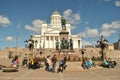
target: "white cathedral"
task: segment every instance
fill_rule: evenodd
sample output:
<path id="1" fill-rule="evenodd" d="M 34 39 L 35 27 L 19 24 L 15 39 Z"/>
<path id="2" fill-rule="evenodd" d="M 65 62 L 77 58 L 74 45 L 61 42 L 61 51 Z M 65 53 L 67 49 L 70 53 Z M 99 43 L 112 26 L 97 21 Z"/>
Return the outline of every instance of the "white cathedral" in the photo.
<path id="1" fill-rule="evenodd" d="M 34 40 L 34 48 L 39 48 L 50 49 L 48 48 L 55 49 L 56 47 L 56 40 L 57 40 L 61 43 L 60 39 L 60 35 L 59 34 L 62 30 L 61 19 L 62 17 L 58 11 L 54 11 L 51 16 L 50 23 L 49 25 L 45 22 L 42 23 L 41 35 L 32 35 L 32 39 Z M 80 36 L 78 35 L 72 35 L 71 32 L 71 26 L 72 28 L 71 24 L 67 23 L 66 24 L 66 31 L 69 32 L 68 37 L 68 43 L 70 38 L 73 40 L 73 49 L 78 48 L 82 48 L 82 41 Z"/>

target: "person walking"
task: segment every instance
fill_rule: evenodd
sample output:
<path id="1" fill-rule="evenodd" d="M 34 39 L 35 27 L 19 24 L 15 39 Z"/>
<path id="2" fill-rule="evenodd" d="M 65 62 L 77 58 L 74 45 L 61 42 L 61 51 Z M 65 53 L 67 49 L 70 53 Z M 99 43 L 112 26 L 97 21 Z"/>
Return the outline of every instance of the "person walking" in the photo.
<path id="1" fill-rule="evenodd" d="M 52 64 L 52 68 L 51 70 L 54 74 L 55 70 L 57 59 L 56 55 L 53 55 L 52 60 L 51 58 Z"/>
<path id="2" fill-rule="evenodd" d="M 64 55 L 63 62 L 63 69 L 65 70 L 67 66 L 66 63 L 67 59 L 66 55 Z"/>
<path id="3" fill-rule="evenodd" d="M 50 71 L 51 71 L 51 61 L 50 56 L 51 55 L 47 56 L 45 63 L 45 67 L 46 65 L 45 70 Z"/>

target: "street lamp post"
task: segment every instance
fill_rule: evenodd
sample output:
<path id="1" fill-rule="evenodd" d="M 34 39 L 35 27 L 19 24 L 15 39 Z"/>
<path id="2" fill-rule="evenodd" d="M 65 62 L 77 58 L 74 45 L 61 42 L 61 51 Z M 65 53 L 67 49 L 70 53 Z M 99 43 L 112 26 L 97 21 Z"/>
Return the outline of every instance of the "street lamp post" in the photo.
<path id="1" fill-rule="evenodd" d="M 28 46 L 28 41 L 26 39 L 24 42 L 25 44 L 25 48 L 29 47 Z"/>
<path id="2" fill-rule="evenodd" d="M 33 48 L 36 48 L 34 53 L 36 53 L 38 42 L 36 39 L 34 42 L 35 43 L 35 47 Z"/>
<path id="3" fill-rule="evenodd" d="M 33 48 L 33 42 L 30 38 L 30 40 L 26 40 L 24 41 L 25 45 L 25 48 L 29 48 L 28 59 L 30 59 L 31 52 Z"/>
<path id="4" fill-rule="evenodd" d="M 105 51 L 108 45 L 107 42 L 109 42 L 105 39 L 104 38 L 102 34 L 100 40 L 97 41 L 99 48 L 100 46 L 101 52 L 101 58 L 103 61 L 106 57 L 106 52 Z"/>
<path id="5" fill-rule="evenodd" d="M 35 42 L 35 48 L 37 48 L 38 41 L 36 39 Z"/>

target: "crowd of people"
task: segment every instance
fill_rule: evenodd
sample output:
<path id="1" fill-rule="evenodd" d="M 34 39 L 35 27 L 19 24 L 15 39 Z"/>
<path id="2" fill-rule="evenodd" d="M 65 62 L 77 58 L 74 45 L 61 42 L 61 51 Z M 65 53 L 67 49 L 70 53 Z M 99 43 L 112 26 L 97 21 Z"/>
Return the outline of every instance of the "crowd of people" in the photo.
<path id="1" fill-rule="evenodd" d="M 114 68 L 117 64 L 118 63 L 110 58 L 106 58 L 102 61 L 103 62 L 97 65 L 99 65 L 106 68 Z M 91 58 L 83 58 L 81 66 L 84 68 L 82 69 L 88 69 L 92 67 L 95 67 L 96 66 L 94 62 Z"/>
<path id="2" fill-rule="evenodd" d="M 24 57 L 22 61 L 22 66 L 24 67 L 28 67 L 28 69 L 36 69 L 40 68 L 40 64 L 41 65 L 40 61 L 37 60 L 37 58 L 29 58 L 29 59 L 26 57 Z"/>
<path id="3" fill-rule="evenodd" d="M 56 63 L 58 59 L 57 59 L 56 55 L 52 55 L 54 56 L 52 58 L 49 54 L 49 57 L 48 55 L 45 61 L 45 70 L 51 72 L 53 72 L 54 73 L 56 69 Z M 64 54 L 64 57 L 59 59 L 59 67 L 57 69 L 58 74 L 59 72 L 63 72 L 64 69 L 65 71 L 66 65 L 66 56 Z"/>
<path id="4" fill-rule="evenodd" d="M 116 61 L 115 61 L 110 58 L 107 59 L 105 58 L 102 66 L 108 68 L 113 68 L 117 65 Z"/>
<path id="5" fill-rule="evenodd" d="M 92 67 L 95 67 L 95 65 L 93 61 L 89 58 L 83 58 L 81 66 L 84 68 L 82 69 L 88 69 Z"/>
<path id="6" fill-rule="evenodd" d="M 52 57 L 52 55 L 48 55 L 45 59 L 44 62 L 45 70 L 51 72 L 55 73 L 53 72 L 59 72 L 57 73 L 62 72 L 66 69 L 67 65 L 66 64 L 67 58 L 65 54 L 63 57 L 57 57 L 55 53 Z M 36 69 L 40 68 L 41 63 L 38 63 L 40 62 L 35 59 L 29 59 L 26 57 L 24 57 L 22 61 L 22 66 L 24 67 L 28 67 L 28 69 Z M 56 63 L 58 62 L 58 67 L 56 67 Z"/>
<path id="7" fill-rule="evenodd" d="M 66 55 L 61 56 L 57 57 L 55 53 L 54 55 L 49 55 L 46 57 L 44 62 L 45 70 L 49 72 L 54 72 L 52 73 L 56 72 L 60 73 L 58 72 L 64 72 L 62 71 L 66 70 L 67 65 L 66 64 L 67 59 Z M 29 59 L 28 61 L 27 57 L 24 57 L 22 61 L 22 66 L 27 67 L 29 68 L 27 69 L 36 69 L 40 68 L 40 64 L 41 65 L 38 61 L 34 59 Z M 88 69 L 92 67 L 95 67 L 96 66 L 94 62 L 91 58 L 83 58 L 82 61 L 81 65 L 83 68 L 84 69 Z M 102 66 L 108 68 L 114 68 L 116 65 L 117 64 L 116 61 L 115 61 L 110 58 L 106 59 L 106 57 L 103 62 Z M 19 65 L 19 63 L 18 56 L 16 56 L 12 59 L 12 63 L 11 67 L 18 67 Z M 56 63 L 58 62 L 58 67 Z"/>
<path id="8" fill-rule="evenodd" d="M 66 68 L 67 67 L 66 63 L 67 59 L 65 55 L 64 56 L 62 60 L 62 57 L 59 61 L 59 66 L 57 70 L 58 74 L 60 72 L 63 72 Z"/>
<path id="9" fill-rule="evenodd" d="M 15 56 L 12 60 L 11 68 L 12 67 L 18 67 L 19 65 L 19 63 L 18 56 Z"/>

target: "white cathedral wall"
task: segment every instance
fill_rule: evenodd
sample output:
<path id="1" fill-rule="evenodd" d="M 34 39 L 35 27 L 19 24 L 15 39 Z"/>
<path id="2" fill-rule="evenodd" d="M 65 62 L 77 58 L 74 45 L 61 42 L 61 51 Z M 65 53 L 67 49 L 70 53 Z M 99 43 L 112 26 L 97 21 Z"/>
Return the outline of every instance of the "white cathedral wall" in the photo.
<path id="1" fill-rule="evenodd" d="M 44 48 L 44 40 L 41 40 L 41 48 Z"/>
<path id="2" fill-rule="evenodd" d="M 50 35 L 50 34 L 48 35 L 48 34 L 44 36 L 42 36 L 42 35 L 38 36 L 38 35 L 33 37 L 33 40 L 37 40 L 38 42 L 37 46 L 34 47 L 37 48 L 41 48 L 39 47 L 44 48 L 55 48 L 56 45 L 54 44 L 56 43 L 55 36 L 58 36 L 59 37 L 59 34 L 55 34 L 53 35 L 52 33 L 51 36 Z M 77 37 L 72 38 L 73 40 L 73 48 L 82 48 L 82 40 Z M 46 40 L 46 36 L 48 36 L 50 36 L 49 38 L 49 40 Z M 78 40 L 80 40 L 80 44 L 78 44 Z M 61 42 L 60 39 L 60 38 L 58 38 L 59 42 Z M 51 40 L 51 38 L 52 35 L 53 38 L 53 40 Z M 41 36 L 43 37 L 40 38 L 40 36 Z M 34 45 L 35 45 L 35 44 L 34 43 Z"/>
<path id="3" fill-rule="evenodd" d="M 50 42 L 46 41 L 45 42 L 45 48 L 49 48 L 49 44 L 48 43 Z"/>
<path id="4" fill-rule="evenodd" d="M 73 40 L 73 48 L 78 48 L 78 44 L 77 40 Z"/>

